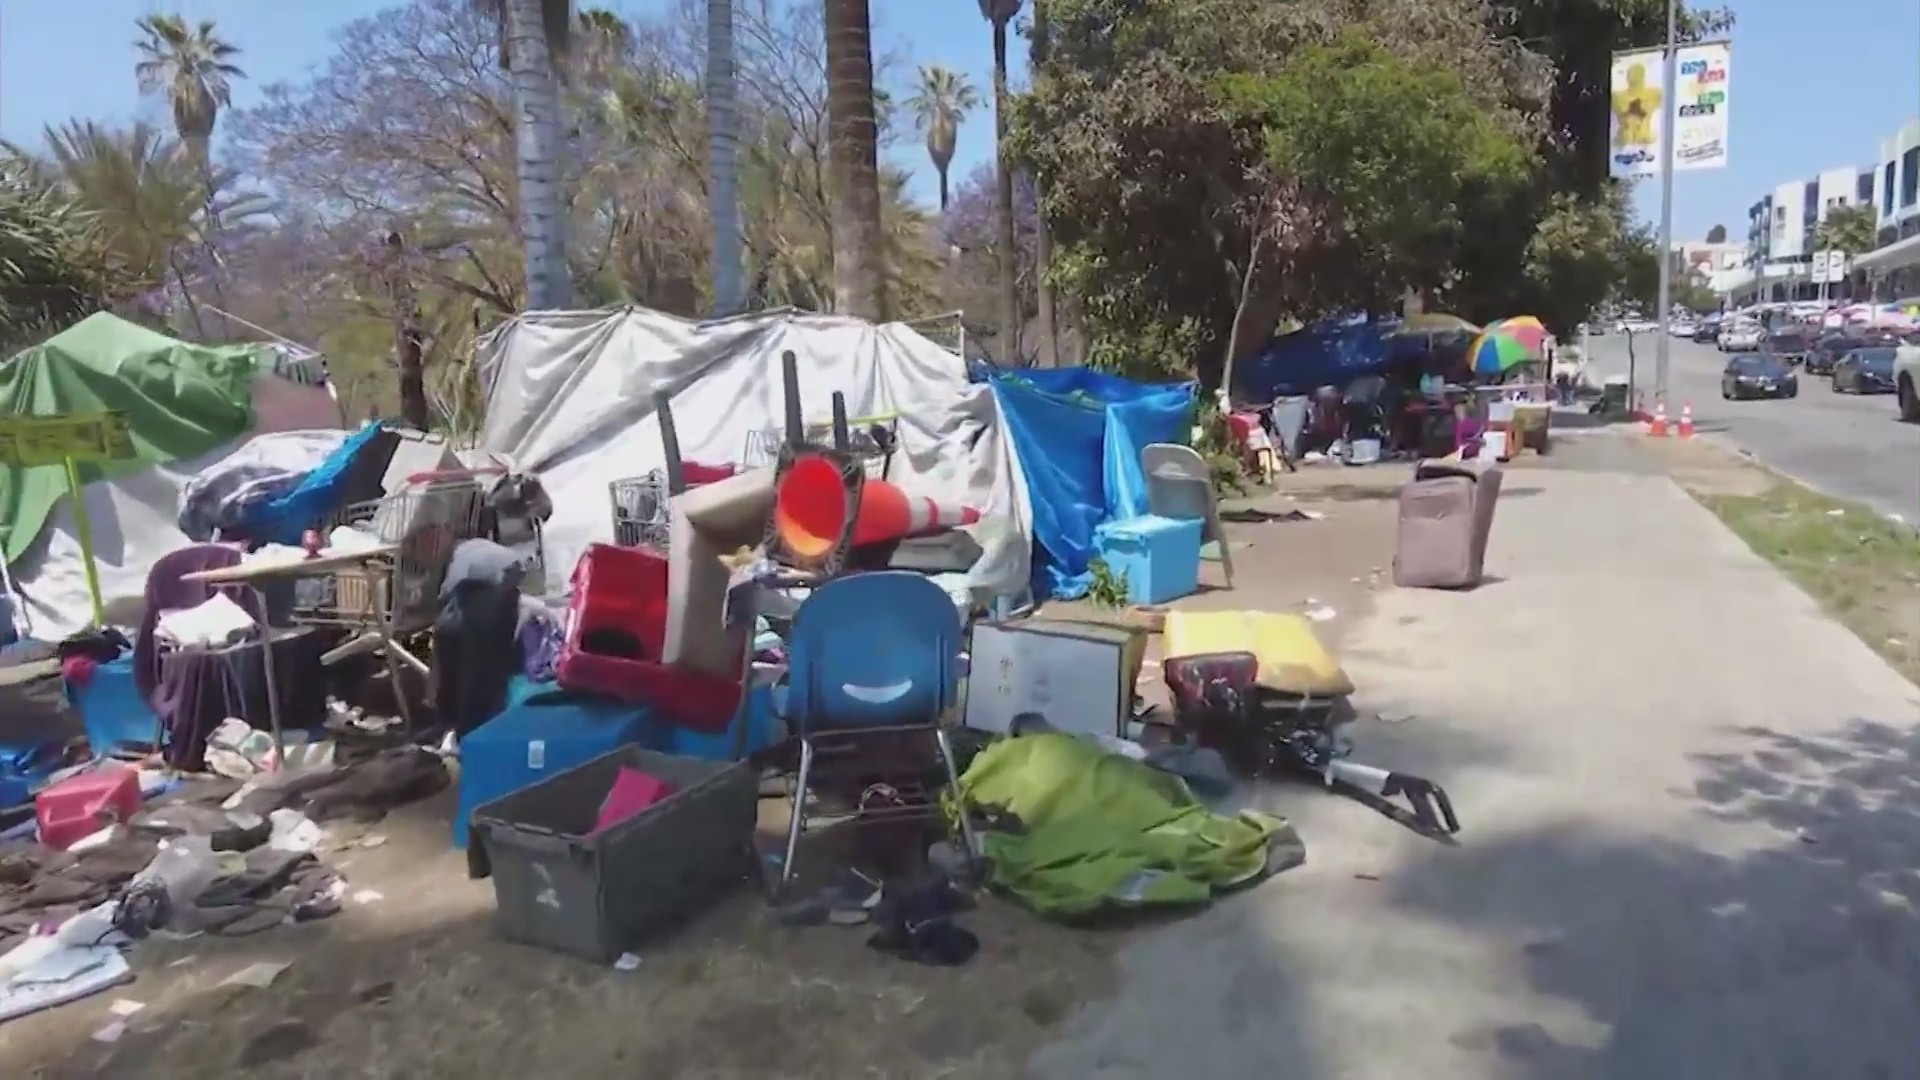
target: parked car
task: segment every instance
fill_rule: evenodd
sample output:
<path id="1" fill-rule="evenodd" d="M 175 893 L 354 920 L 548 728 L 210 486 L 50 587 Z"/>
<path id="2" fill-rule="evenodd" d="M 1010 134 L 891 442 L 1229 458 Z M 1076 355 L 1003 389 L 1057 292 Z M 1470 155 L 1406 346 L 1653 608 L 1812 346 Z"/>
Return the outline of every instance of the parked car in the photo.
<path id="1" fill-rule="evenodd" d="M 1735 323 L 1723 329 L 1717 340 L 1718 348 L 1724 352 L 1746 352 L 1759 350 L 1764 337 L 1764 330 L 1756 323 Z"/>
<path id="2" fill-rule="evenodd" d="M 1720 320 L 1706 320 L 1696 325 L 1690 339 L 1696 343 L 1707 344 L 1716 343 L 1722 327 Z"/>
<path id="3" fill-rule="evenodd" d="M 1761 345 L 1761 350 L 1789 366 L 1798 365 L 1806 359 L 1812 344 L 1808 332 L 1795 328 L 1787 328 L 1772 332 L 1765 337 Z"/>
<path id="4" fill-rule="evenodd" d="M 1829 333 L 1818 338 L 1804 361 L 1804 370 L 1810 374 L 1832 374 L 1834 367 L 1840 358 L 1865 344 L 1862 340 L 1849 333 Z"/>
<path id="5" fill-rule="evenodd" d="M 1890 345 L 1856 348 L 1849 351 L 1833 366 L 1831 388 L 1835 393 L 1890 394 L 1895 392 L 1894 363 L 1896 348 Z"/>
<path id="6" fill-rule="evenodd" d="M 1768 353 L 1749 353 L 1731 358 L 1723 372 L 1721 386 L 1723 398 L 1727 400 L 1742 400 L 1752 398 L 1797 398 L 1797 378 L 1792 369 Z"/>
<path id="7" fill-rule="evenodd" d="M 1691 339 L 1696 329 L 1696 323 L 1691 320 L 1676 320 L 1669 323 L 1669 330 L 1670 336 L 1686 339 Z"/>
<path id="8" fill-rule="evenodd" d="M 1895 380 L 1901 418 L 1908 422 L 1920 422 L 1920 345 L 1908 344 L 1896 347 L 1894 363 Z"/>

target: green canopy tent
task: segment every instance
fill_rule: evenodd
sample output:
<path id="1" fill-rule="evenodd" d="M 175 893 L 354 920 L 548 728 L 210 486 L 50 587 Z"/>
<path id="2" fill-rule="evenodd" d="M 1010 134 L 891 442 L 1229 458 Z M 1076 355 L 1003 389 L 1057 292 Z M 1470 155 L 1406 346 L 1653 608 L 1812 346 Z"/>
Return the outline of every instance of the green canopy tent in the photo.
<path id="1" fill-rule="evenodd" d="M 283 359 L 277 347 L 259 344 L 207 347 L 183 342 L 103 312 L 0 363 L 0 434 L 19 434 L 35 420 L 114 413 L 124 420 L 125 437 L 114 460 L 75 460 L 76 482 L 85 499 L 67 508 L 68 479 L 63 461 L 25 466 L 0 462 L 0 556 L 11 569 L 16 586 L 46 625 L 70 631 L 86 623 L 77 571 L 84 565 L 91 578 L 93 561 L 78 559 L 83 522 L 92 517 L 108 600 L 138 597 L 152 559 L 189 541 L 176 528 L 182 469 L 195 471 L 258 433 L 340 427 L 338 407 L 325 385 L 311 385 L 311 376 L 282 378 Z M 95 512 L 74 513 L 83 504 Z"/>
<path id="2" fill-rule="evenodd" d="M 252 386 L 258 372 L 271 369 L 274 353 L 261 345 L 206 347 L 186 344 L 108 313 L 99 313 L 0 364 L 0 398 L 8 418 L 118 412 L 125 416 L 135 451 L 132 460 L 80 464 L 80 481 L 85 483 L 204 454 L 247 433 L 252 423 Z M 26 468 L 0 467 L 0 542 L 7 563 L 14 563 L 38 535 L 66 485 L 63 467 L 49 465 Z"/>

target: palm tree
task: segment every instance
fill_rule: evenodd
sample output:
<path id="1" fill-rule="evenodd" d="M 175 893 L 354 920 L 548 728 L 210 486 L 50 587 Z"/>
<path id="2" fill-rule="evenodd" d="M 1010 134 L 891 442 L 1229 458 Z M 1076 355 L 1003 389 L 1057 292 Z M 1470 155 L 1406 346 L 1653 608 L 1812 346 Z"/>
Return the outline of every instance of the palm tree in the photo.
<path id="1" fill-rule="evenodd" d="M 917 91 L 907 104 L 914 117 L 917 129 L 925 136 L 927 150 L 938 174 L 940 209 L 945 212 L 949 205 L 949 170 L 955 151 L 958 127 L 968 113 L 980 104 L 975 90 L 962 74 L 938 65 L 920 67 L 920 83 Z"/>
<path id="2" fill-rule="evenodd" d="M 142 94 L 164 95 L 170 106 L 178 136 L 203 168 L 209 160 L 209 142 L 221 109 L 231 106 L 231 82 L 246 76 L 232 61 L 241 51 L 216 35 L 214 22 L 204 20 L 191 30 L 182 16 L 156 14 L 140 18 L 136 24 L 145 36 L 136 45 L 142 57 L 134 69 Z"/>
<path id="3" fill-rule="evenodd" d="M 571 306 L 571 273 L 567 259 L 561 171 L 564 137 L 557 69 L 567 56 L 573 21 L 572 0 L 469 0 L 475 9 L 496 19 L 501 63 L 508 72 L 516 101 L 517 170 L 527 309 L 554 310 Z"/>
<path id="4" fill-rule="evenodd" d="M 0 358 L 69 326 L 139 284 L 127 281 L 106 259 L 96 217 L 33 160 L 8 146 L 0 149 Z"/>
<path id="5" fill-rule="evenodd" d="M 84 120 L 45 131 L 49 163 L 59 185 L 90 212 L 99 229 L 106 257 L 130 279 L 178 290 L 200 336 L 205 336 L 194 288 L 215 269 L 209 262 L 213 236 L 246 227 L 270 211 L 265 197 L 238 189 L 234 171 L 208 167 L 194 152 L 147 123 L 119 131 Z"/>
<path id="6" fill-rule="evenodd" d="M 706 111 L 709 129 L 709 164 L 712 178 L 711 211 L 713 233 L 712 308 L 714 316 L 734 315 L 745 307 L 737 156 L 738 122 L 734 38 L 733 0 L 707 0 L 707 24 Z"/>
<path id="7" fill-rule="evenodd" d="M 878 322 L 888 317 L 888 301 L 878 157 L 869 0 L 823 0 L 827 81 L 828 156 L 832 193 L 832 242 L 835 303 L 837 311 Z"/>
<path id="8" fill-rule="evenodd" d="M 978 0 L 982 17 L 991 22 L 993 39 L 997 182 L 996 216 L 1001 282 L 1002 328 L 1000 349 L 1002 362 L 1009 364 L 1018 364 L 1021 315 L 1018 296 L 1018 256 L 1015 244 L 1013 173 L 1005 151 L 1009 98 L 1007 79 L 1007 26 L 1021 9 L 1021 0 Z"/>
<path id="9" fill-rule="evenodd" d="M 1876 218 L 1873 208 L 1867 205 L 1850 205 L 1831 208 L 1816 231 L 1816 246 L 1821 249 L 1839 251 L 1849 256 L 1856 255 L 1872 249 L 1874 245 Z"/>
<path id="10" fill-rule="evenodd" d="M 1037 328 L 1040 340 L 1035 352 L 1040 362 L 1049 366 L 1058 366 L 1060 362 L 1055 298 L 1047 276 L 1052 254 L 1052 240 L 1046 217 L 1045 188 L 1035 175 L 1032 180 L 1036 200 L 1035 225 Z M 1036 82 L 1045 74 L 1049 55 L 1049 24 L 1046 16 L 1047 0 L 1033 0 L 1032 43 L 1029 58 L 1032 80 Z"/>

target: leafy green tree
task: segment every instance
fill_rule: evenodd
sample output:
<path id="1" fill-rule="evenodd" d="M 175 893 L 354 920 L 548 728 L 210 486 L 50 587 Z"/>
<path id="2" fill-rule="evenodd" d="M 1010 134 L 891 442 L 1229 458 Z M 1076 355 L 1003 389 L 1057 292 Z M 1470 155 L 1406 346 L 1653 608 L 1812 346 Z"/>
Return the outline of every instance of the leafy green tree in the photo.
<path id="1" fill-rule="evenodd" d="M 1718 244 L 1725 243 L 1728 233 L 1727 227 L 1722 224 L 1716 224 L 1707 231 L 1705 241 L 1710 244 Z"/>
<path id="2" fill-rule="evenodd" d="M 1282 79 L 1303 48 L 1341 49 L 1347 32 L 1376 42 L 1387 64 L 1419 81 L 1432 74 L 1451 81 L 1474 106 L 1469 143 L 1483 122 L 1528 146 L 1538 139 L 1552 74 L 1523 51 L 1496 39 L 1481 0 L 1382 0 L 1367 7 L 1362 21 L 1345 5 L 1248 4 L 1241 0 L 1049 0 L 1047 73 L 1017 103 L 1009 134 L 1014 159 L 1029 164 L 1041 191 L 1054 246 L 1048 277 L 1075 300 L 1088 334 L 1090 361 L 1137 374 L 1188 372 L 1218 382 L 1257 240 L 1268 238 L 1264 259 L 1296 213 L 1314 228 L 1329 204 L 1313 196 L 1320 179 L 1278 176 L 1271 167 L 1258 87 Z M 1253 348 L 1273 309 L 1310 306 L 1312 288 L 1343 301 L 1382 290 L 1372 260 L 1351 267 L 1324 260 L 1311 266 L 1307 282 L 1269 288 L 1269 271 L 1258 268 L 1237 349 Z M 1420 101 L 1391 123 L 1396 132 L 1417 125 L 1429 106 Z M 1364 85 L 1407 100 L 1370 74 Z M 1458 114 L 1450 107 L 1427 131 L 1437 132 Z M 1439 206 L 1444 221 L 1467 210 Z M 1403 191 L 1401 176 L 1378 178 Z M 1366 250 L 1358 240 L 1335 253 Z M 1388 161 L 1369 148 L 1366 161 Z M 1437 190 L 1457 190 L 1445 177 Z M 1475 183 L 1471 201 L 1486 198 Z"/>
<path id="3" fill-rule="evenodd" d="M 56 332 L 148 284 L 134 279 L 110 257 L 97 216 L 34 160 L 11 148 L 0 148 L 0 360 Z"/>
<path id="4" fill-rule="evenodd" d="M 1466 232 L 1462 206 L 1527 180 L 1528 152 L 1453 72 L 1407 62 L 1355 30 L 1326 45 L 1298 49 L 1278 75 L 1235 75 L 1224 78 L 1221 106 L 1257 132 L 1264 148 L 1259 172 L 1265 194 L 1229 338 L 1223 384 L 1230 386 L 1232 365 L 1269 337 L 1280 317 L 1306 320 L 1332 311 L 1384 311 L 1409 290 L 1430 292 L 1445 285 Z"/>

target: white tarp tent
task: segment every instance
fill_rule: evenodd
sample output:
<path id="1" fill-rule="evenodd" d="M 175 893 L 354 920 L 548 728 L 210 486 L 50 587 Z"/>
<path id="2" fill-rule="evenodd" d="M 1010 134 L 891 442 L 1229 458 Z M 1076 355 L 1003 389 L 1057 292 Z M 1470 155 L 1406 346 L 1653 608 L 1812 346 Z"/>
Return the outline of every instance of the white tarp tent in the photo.
<path id="1" fill-rule="evenodd" d="M 148 571 L 162 556 L 194 542 L 180 530 L 181 494 L 195 476 L 248 449 L 257 436 L 318 431 L 340 422 L 339 407 L 326 389 L 263 373 L 255 381 L 253 430 L 243 438 L 201 456 L 146 468 L 82 487 L 104 610 L 109 624 L 127 626 L 138 624 Z M 34 544 L 10 570 L 26 629 L 37 638 L 54 641 L 83 629 L 93 621 L 71 498 L 62 497 L 54 506 Z M 315 440 L 282 444 L 296 452 Z"/>
<path id="2" fill-rule="evenodd" d="M 877 325 L 849 317 L 778 311 L 713 322 L 694 322 L 637 307 L 587 312 L 541 312 L 522 315 L 481 339 L 476 358 L 489 395 L 481 446 L 540 476 L 556 507 L 544 533 L 550 580 L 564 581 L 586 544 L 613 539 L 609 484 L 663 467 L 664 455 L 653 405 L 655 391 L 666 390 L 670 397 L 683 460 L 705 464 L 743 463 L 752 433 L 775 431 L 784 423 L 781 354 L 790 350 L 798 356 L 803 416 L 810 425 L 829 420 L 833 392 L 845 394 L 849 417 L 895 417 L 900 447 L 888 478 L 909 493 L 964 502 L 981 510 L 982 521 L 969 530 L 985 553 L 972 572 L 971 586 L 996 594 L 1019 594 L 1027 585 L 1031 555 L 1030 507 L 1011 441 L 1001 424 L 990 388 L 968 382 L 964 360 L 902 324 Z"/>

